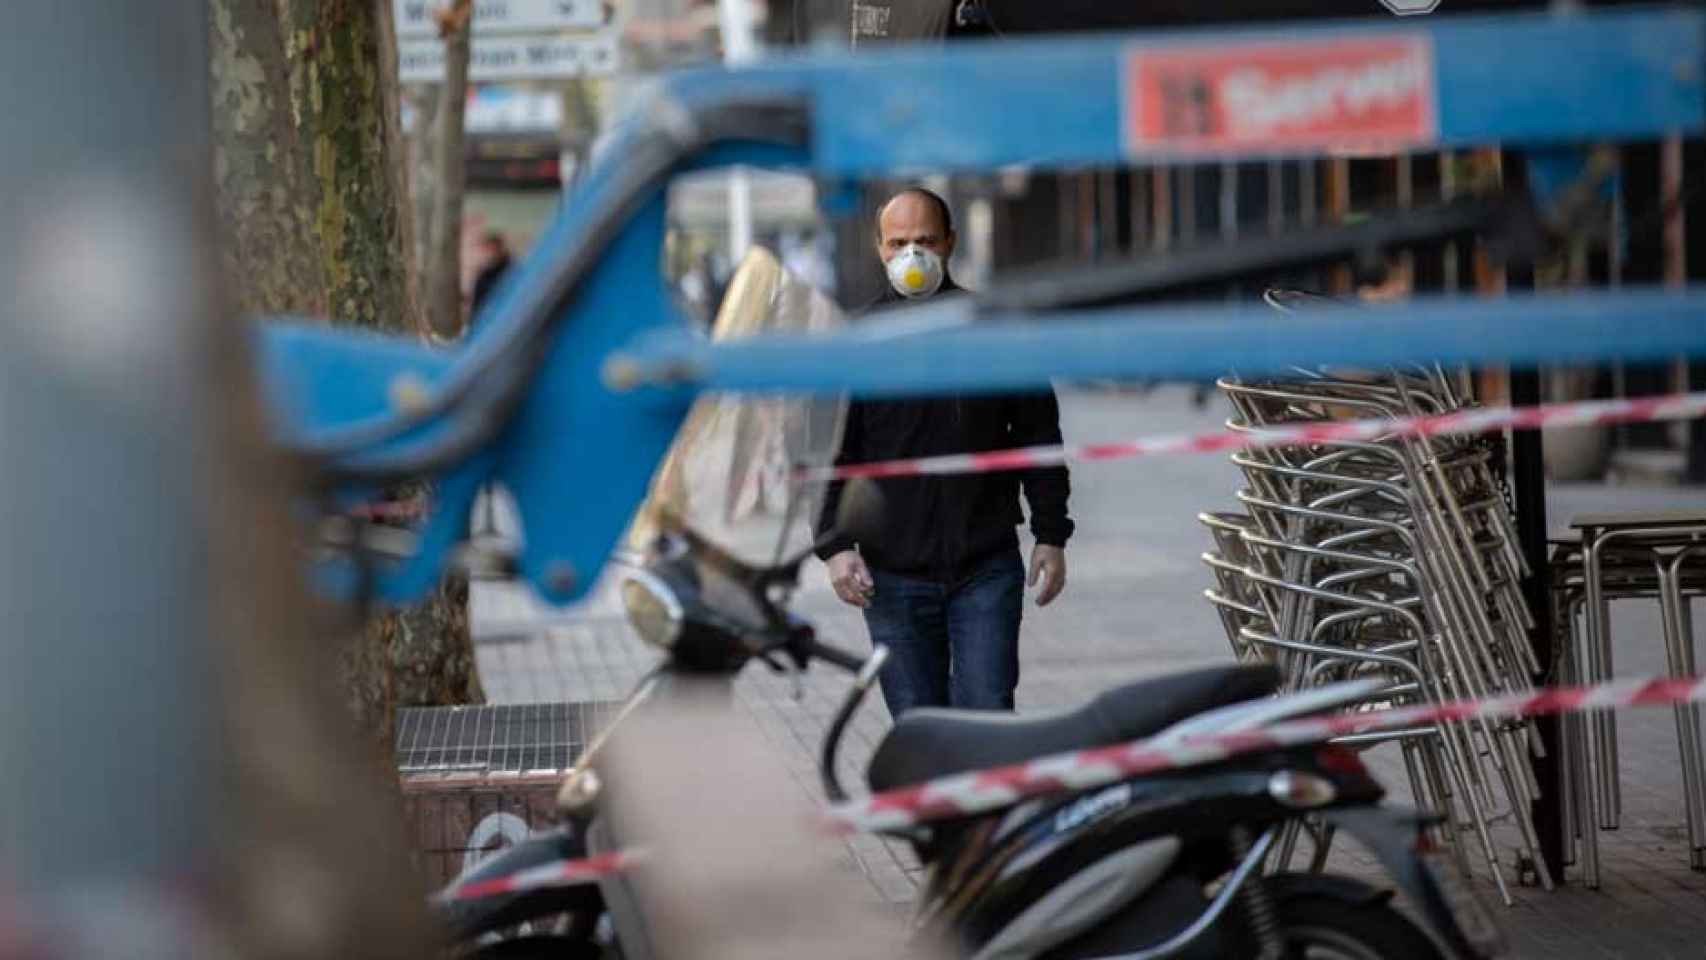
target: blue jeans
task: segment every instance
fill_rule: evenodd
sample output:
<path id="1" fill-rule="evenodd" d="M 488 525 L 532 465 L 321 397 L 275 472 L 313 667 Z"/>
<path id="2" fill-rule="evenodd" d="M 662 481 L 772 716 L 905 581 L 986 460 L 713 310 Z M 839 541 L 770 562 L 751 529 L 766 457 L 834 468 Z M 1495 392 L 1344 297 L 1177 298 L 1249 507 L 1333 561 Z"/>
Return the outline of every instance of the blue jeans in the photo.
<path id="1" fill-rule="evenodd" d="M 876 591 L 864 613 L 873 642 L 887 645 L 892 652 L 879 677 L 885 701 L 893 718 L 914 707 L 935 706 L 990 710 L 1012 710 L 1019 673 L 1018 646 L 1026 571 L 1018 549 L 1000 551 L 976 569 L 964 582 L 953 586 L 871 569 Z"/>

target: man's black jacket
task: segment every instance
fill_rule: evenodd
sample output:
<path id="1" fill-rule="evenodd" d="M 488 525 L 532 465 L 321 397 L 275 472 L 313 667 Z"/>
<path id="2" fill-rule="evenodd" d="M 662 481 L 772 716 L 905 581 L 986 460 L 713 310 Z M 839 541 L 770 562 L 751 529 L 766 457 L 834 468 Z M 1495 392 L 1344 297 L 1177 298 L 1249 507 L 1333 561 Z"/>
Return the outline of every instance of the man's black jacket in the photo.
<path id="1" fill-rule="evenodd" d="M 878 481 L 885 507 L 881 535 L 867 535 L 856 543 L 851 537 L 837 536 L 819 545 L 818 556 L 825 560 L 856 545 L 869 567 L 956 584 L 988 557 L 1017 545 L 1016 526 L 1024 520 L 1019 501 L 1021 487 L 1030 508 L 1032 533 L 1039 544 L 1063 546 L 1074 530 L 1067 508 L 1070 487 L 1068 471 L 1064 466 L 981 474 L 885 478 Z M 1032 394 L 947 395 L 855 400 L 849 404 L 837 465 L 1060 443 L 1059 407 L 1052 389 Z M 835 481 L 829 485 L 817 527 L 821 534 L 833 528 L 844 484 Z M 867 309 L 890 306 L 905 299 L 891 290 Z M 947 279 L 939 296 L 958 289 Z"/>

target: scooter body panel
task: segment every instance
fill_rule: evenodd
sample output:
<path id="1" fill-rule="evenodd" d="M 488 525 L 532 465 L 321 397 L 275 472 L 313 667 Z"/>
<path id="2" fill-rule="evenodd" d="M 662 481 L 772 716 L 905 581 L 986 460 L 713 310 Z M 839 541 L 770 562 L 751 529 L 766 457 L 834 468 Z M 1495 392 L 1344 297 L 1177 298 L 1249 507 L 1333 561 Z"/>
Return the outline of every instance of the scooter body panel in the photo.
<path id="1" fill-rule="evenodd" d="M 434 901 L 433 910 L 458 940 L 470 939 L 539 919 L 565 914 L 595 918 L 604 908 L 597 886 L 580 885 L 542 888 L 518 893 L 505 893 L 469 899 L 442 897 Z M 584 830 L 572 822 L 531 836 L 527 840 L 484 860 L 458 878 L 455 886 L 503 877 L 550 862 L 584 858 L 588 853 Z"/>
<path id="2" fill-rule="evenodd" d="M 1142 873 L 1142 884 L 1114 884 L 1091 904 L 1073 903 L 1052 921 L 1059 935 L 1046 939 L 1027 937 L 1035 956 L 1069 943 L 1131 911 L 1159 911 L 1166 916 L 1133 926 L 1128 935 L 1149 939 L 1117 944 L 1127 950 L 1149 946 L 1185 929 L 1202 914 L 1204 885 L 1235 865 L 1234 827 L 1243 828 L 1248 839 L 1301 814 L 1270 796 L 1268 783 L 1276 770 L 1314 769 L 1313 753 L 1304 749 L 1250 756 L 1186 775 L 1137 777 L 1095 790 L 1030 804 L 953 829 L 952 840 L 923 851 L 933 870 L 921 918 L 938 933 L 948 930 L 967 955 L 976 956 L 1014 938 L 1013 925 L 1036 926 L 1051 908 L 1055 891 L 1078 884 L 1121 851 L 1168 849 L 1169 855 L 1165 870 Z M 1379 787 L 1364 777 L 1341 777 L 1343 803 L 1374 804 L 1382 798 Z M 1151 899 L 1146 894 L 1165 883 L 1170 890 Z M 1199 909 L 1178 912 L 1187 901 Z"/>

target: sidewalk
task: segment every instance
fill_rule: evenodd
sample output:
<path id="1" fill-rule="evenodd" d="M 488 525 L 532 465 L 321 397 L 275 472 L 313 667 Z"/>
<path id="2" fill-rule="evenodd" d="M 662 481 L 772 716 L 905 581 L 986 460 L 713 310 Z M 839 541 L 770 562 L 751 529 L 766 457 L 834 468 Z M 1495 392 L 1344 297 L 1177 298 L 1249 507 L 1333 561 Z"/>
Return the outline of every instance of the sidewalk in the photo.
<path id="1" fill-rule="evenodd" d="M 1196 559 L 1211 543 L 1194 518 L 1199 511 L 1230 509 L 1241 477 L 1223 456 L 1211 453 L 1076 467 L 1072 510 L 1080 531 L 1069 546 L 1069 588 L 1046 611 L 1027 605 L 1019 709 L 1024 712 L 1071 706 L 1118 682 L 1228 659 L 1222 628 L 1200 593 L 1212 580 Z M 1554 892 L 1517 888 L 1515 907 L 1494 909 L 1505 923 L 1517 957 L 1638 957 L 1644 960 L 1706 957 L 1706 876 L 1688 870 L 1674 724 L 1669 710 L 1642 710 L 1619 715 L 1624 811 L 1622 830 L 1601 834 L 1604 888 L 1594 892 L 1572 885 Z M 471 611 L 484 687 L 494 703 L 619 699 L 657 657 L 631 636 L 609 591 L 571 612 L 546 613 L 513 584 L 475 584 Z M 764 730 L 804 790 L 819 797 L 816 752 L 847 681 L 838 673 L 816 668 L 795 703 L 790 682 L 754 664 L 737 682 L 740 698 Z M 1147 397 L 1063 393 L 1063 426 L 1069 442 L 1124 439 L 1151 433 L 1214 429 L 1225 415 L 1216 403 L 1204 412 L 1191 408 L 1186 391 L 1169 389 Z M 1572 487 L 1555 490 L 1549 498 L 1552 526 L 1561 527 L 1577 512 L 1697 505 L 1706 494 L 1699 490 Z M 902 905 L 914 895 L 919 870 L 908 850 L 870 836 L 850 841 L 848 864 L 868 877 L 874 897 Z M 1613 606 L 1618 669 L 1623 676 L 1662 671 L 1657 613 L 1652 604 Z M 796 606 L 830 643 L 861 650 L 867 642 L 858 613 L 835 600 L 818 565 L 812 563 Z M 874 697 L 852 725 L 842 755 L 843 781 L 853 786 L 888 722 L 879 699 Z M 1402 803 L 1406 791 L 1395 747 L 1380 747 L 1369 754 L 1377 773 Z M 1332 869 L 1379 877 L 1367 860 L 1350 850 L 1335 852 Z M 1514 838 L 1503 843 L 1506 878 L 1514 880 Z M 1477 881 L 1492 903 L 1497 893 L 1481 864 Z"/>

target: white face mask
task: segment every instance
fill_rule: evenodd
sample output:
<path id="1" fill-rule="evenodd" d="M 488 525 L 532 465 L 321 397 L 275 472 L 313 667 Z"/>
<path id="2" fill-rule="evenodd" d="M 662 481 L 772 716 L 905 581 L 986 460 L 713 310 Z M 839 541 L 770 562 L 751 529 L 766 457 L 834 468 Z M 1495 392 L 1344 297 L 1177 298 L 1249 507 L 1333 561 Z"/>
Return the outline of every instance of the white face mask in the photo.
<path id="1" fill-rule="evenodd" d="M 943 280 L 943 269 L 941 259 L 935 252 L 912 243 L 887 261 L 886 267 L 889 280 L 896 291 L 909 298 L 927 297 L 937 292 Z"/>

